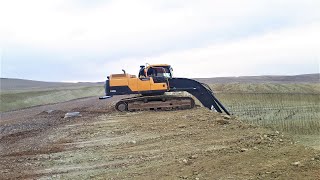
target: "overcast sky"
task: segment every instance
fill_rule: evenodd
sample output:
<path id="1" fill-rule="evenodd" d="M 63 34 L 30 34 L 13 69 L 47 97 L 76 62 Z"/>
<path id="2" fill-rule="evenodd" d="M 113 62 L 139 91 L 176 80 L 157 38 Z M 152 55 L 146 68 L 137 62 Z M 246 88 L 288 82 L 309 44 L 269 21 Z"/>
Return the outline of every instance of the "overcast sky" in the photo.
<path id="1" fill-rule="evenodd" d="M 320 0 L 186 0 L 26 0 L 0 0 L 0 43 L 1 77 L 21 78 L 48 81 L 103 81 L 109 74 L 120 73 L 122 68 L 131 74 L 137 74 L 139 70 L 139 65 L 145 64 L 164 63 L 173 65 L 174 76 L 181 77 L 209 77 L 255 75 L 289 75 L 309 73 L 319 73 L 320 65 Z"/>

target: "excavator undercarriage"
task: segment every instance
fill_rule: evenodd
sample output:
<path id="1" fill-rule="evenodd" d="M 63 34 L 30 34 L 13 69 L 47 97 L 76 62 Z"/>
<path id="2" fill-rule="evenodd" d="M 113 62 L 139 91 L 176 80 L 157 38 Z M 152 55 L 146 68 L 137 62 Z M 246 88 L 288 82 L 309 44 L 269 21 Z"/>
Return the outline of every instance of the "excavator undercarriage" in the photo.
<path id="1" fill-rule="evenodd" d="M 195 102 L 193 98 L 189 97 L 184 97 L 169 95 L 160 95 L 156 96 L 139 96 L 130 98 L 126 98 L 121 100 L 117 102 L 115 106 L 116 110 L 123 112 L 124 111 L 136 111 L 155 110 L 163 110 L 167 111 L 172 110 L 177 110 L 190 109 L 194 107 L 195 106 Z"/>

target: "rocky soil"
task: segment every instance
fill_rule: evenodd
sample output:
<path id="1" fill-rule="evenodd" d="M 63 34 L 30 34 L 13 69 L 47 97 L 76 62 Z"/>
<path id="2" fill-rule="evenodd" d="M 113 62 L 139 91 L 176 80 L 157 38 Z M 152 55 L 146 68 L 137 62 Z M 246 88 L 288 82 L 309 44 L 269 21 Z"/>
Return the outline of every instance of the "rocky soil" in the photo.
<path id="1" fill-rule="evenodd" d="M 95 98 L 87 98 L 51 105 L 35 107 L 17 111 L 2 113 L 0 123 L 0 179 L 158 179 L 281 179 L 320 179 L 320 151 L 296 144 L 288 135 L 275 131 L 244 123 L 235 117 L 231 117 L 210 111 L 200 107 L 190 110 L 155 112 L 141 112 L 125 113 L 115 112 L 112 106 L 120 97 L 100 101 Z M 77 111 L 83 116 L 68 118 L 63 118 L 66 112 Z"/>

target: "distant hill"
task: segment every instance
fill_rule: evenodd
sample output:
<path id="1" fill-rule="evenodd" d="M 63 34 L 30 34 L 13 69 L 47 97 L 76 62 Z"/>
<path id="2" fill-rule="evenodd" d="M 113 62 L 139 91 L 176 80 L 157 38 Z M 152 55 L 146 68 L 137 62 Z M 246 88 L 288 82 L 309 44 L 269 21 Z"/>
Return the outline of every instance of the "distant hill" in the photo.
<path id="1" fill-rule="evenodd" d="M 89 86 L 98 85 L 99 83 L 84 82 L 78 83 L 73 83 L 53 82 L 36 81 L 32 80 L 17 79 L 9 78 L 0 78 L 0 90 L 4 91 L 15 90 L 21 90 L 40 89 L 59 88 L 75 87 L 84 86 Z"/>
<path id="2" fill-rule="evenodd" d="M 301 75 L 283 76 L 250 76 L 230 77 L 226 77 L 206 78 L 195 78 L 195 80 L 205 83 L 209 84 L 222 83 L 320 83 L 320 73 L 316 73 L 318 74 L 305 74 Z"/>
<path id="3" fill-rule="evenodd" d="M 251 76 L 229 77 L 203 78 L 195 78 L 195 80 L 205 83 L 209 84 L 240 83 L 284 83 L 282 84 L 289 83 L 320 83 L 320 73 L 318 74 L 309 74 L 289 76 Z M 85 82 L 73 83 L 53 82 L 49 82 L 29 80 L 20 79 L 6 78 L 0 78 L 0 90 L 4 91 L 13 90 L 20 90 L 39 89 L 60 88 L 64 88 L 84 86 L 89 86 L 102 85 L 104 82 Z"/>

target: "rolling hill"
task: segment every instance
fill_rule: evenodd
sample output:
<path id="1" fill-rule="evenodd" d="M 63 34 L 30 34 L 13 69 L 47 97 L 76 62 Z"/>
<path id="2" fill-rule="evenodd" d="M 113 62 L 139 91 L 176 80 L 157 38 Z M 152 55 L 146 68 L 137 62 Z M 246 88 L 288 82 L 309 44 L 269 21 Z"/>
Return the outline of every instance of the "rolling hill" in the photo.
<path id="1" fill-rule="evenodd" d="M 0 89 L 1 91 L 20 90 L 24 90 L 41 89 L 60 88 L 68 87 L 72 87 L 89 86 L 97 85 L 100 83 L 90 82 L 68 83 L 58 82 L 49 82 L 30 80 L 21 79 L 7 78 L 1 78 L 0 81 Z"/>
<path id="2" fill-rule="evenodd" d="M 304 74 L 300 75 L 284 76 L 275 76 L 277 75 L 271 76 L 250 76 L 230 77 L 226 77 L 206 78 L 198 78 L 194 79 L 197 80 L 201 82 L 209 84 L 222 83 L 283 83 L 320 83 L 320 73 L 315 73 L 317 74 Z"/>

